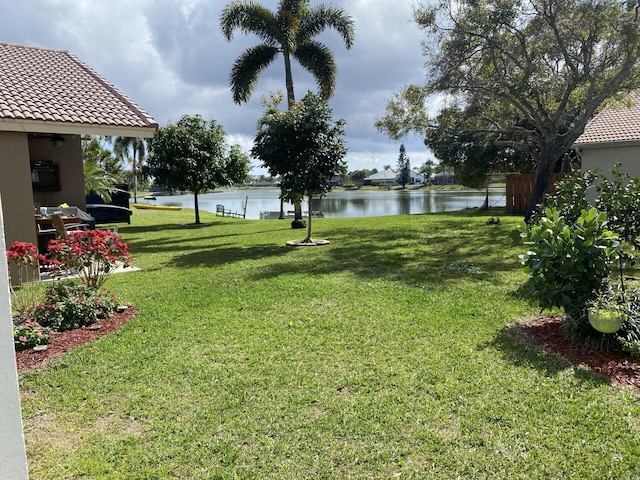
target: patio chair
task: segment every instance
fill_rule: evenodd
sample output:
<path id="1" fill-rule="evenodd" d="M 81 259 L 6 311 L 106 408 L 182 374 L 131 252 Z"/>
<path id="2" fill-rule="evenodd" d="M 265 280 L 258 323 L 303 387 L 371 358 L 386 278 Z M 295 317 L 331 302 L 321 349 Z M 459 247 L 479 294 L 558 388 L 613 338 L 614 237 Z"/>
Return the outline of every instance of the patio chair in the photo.
<path id="1" fill-rule="evenodd" d="M 88 225 L 81 223 L 65 223 L 60 215 L 55 214 L 51 216 L 52 222 L 56 232 L 56 239 L 64 238 L 68 238 L 68 232 L 71 231 L 86 230 Z"/>

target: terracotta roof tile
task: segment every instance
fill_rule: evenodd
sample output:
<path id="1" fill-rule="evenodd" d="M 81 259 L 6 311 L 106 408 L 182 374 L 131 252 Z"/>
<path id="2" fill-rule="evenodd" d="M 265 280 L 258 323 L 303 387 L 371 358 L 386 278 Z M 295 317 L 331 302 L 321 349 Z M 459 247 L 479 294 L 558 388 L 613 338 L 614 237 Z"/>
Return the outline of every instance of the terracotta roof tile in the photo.
<path id="1" fill-rule="evenodd" d="M 585 145 L 607 143 L 621 143 L 636 142 L 640 141 L 640 90 L 636 90 L 630 94 L 628 98 L 623 102 L 610 105 L 606 107 L 593 118 L 587 125 L 584 132 L 575 142 L 578 145 Z"/>
<path id="2" fill-rule="evenodd" d="M 54 50 L 4 43 L 0 44 L 0 118 L 51 121 L 87 124 L 112 127 L 134 127 L 155 128 L 158 124 L 151 116 L 75 56 L 67 51 Z"/>

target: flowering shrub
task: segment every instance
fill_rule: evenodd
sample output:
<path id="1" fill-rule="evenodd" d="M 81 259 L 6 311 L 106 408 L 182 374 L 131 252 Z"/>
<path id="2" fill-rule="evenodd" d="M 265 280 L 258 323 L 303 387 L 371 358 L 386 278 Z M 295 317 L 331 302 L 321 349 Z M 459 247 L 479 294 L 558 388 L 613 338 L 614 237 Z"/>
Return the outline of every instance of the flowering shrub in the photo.
<path id="1" fill-rule="evenodd" d="M 42 290 L 39 284 L 35 283 L 28 283 L 33 281 L 40 263 L 46 264 L 47 261 L 44 256 L 39 254 L 37 248 L 33 243 L 14 241 L 6 254 L 9 265 L 13 263 L 16 267 L 18 275 L 17 282 L 18 286 L 10 285 L 11 307 L 13 313 L 22 319 L 30 318 L 36 306 L 42 299 Z"/>
<path id="2" fill-rule="evenodd" d="M 41 325 L 60 331 L 78 328 L 95 323 L 98 319 L 107 317 L 115 312 L 117 305 L 115 296 L 111 295 L 107 296 L 105 292 L 100 293 L 91 287 L 70 281 L 59 281 L 47 288 L 45 295 L 45 301 L 37 306 L 34 317 Z"/>
<path id="3" fill-rule="evenodd" d="M 14 339 L 15 349 L 18 351 L 34 347 L 34 346 L 47 344 L 50 336 L 50 330 L 42 326 L 37 322 L 28 318 L 27 320 L 16 325 L 15 324 L 13 329 L 14 333 Z"/>
<path id="4" fill-rule="evenodd" d="M 46 263 L 46 258 L 38 252 L 37 248 L 33 243 L 14 241 L 6 254 L 8 262 L 15 264 L 18 270 L 18 283 L 23 283 L 23 281 L 30 281 L 34 279 L 31 276 L 32 272 L 38 269 L 40 262 Z"/>
<path id="5" fill-rule="evenodd" d="M 128 250 L 129 246 L 121 241 L 121 237 L 114 233 L 102 230 L 80 231 L 70 232 L 68 237 L 49 241 L 48 251 L 51 252 L 55 271 L 60 276 L 65 275 L 70 271 L 77 274 L 85 285 L 95 289 L 100 288 L 117 265 L 129 266 L 130 256 Z"/>

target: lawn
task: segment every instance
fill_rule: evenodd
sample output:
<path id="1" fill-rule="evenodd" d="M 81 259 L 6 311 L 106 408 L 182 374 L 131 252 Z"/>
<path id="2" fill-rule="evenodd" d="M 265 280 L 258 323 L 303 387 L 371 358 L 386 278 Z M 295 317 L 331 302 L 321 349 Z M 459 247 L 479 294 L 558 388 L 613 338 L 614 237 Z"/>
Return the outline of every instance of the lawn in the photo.
<path id="1" fill-rule="evenodd" d="M 202 212 L 203 227 L 189 227 L 194 211 L 135 211 L 131 225 L 119 228 L 141 271 L 111 277 L 106 287 L 138 308 L 138 316 L 116 332 L 55 359 L 42 371 L 21 375 L 22 403 L 31 479 L 230 479 L 409 478 L 610 479 L 638 478 L 640 471 L 640 406 L 636 393 L 610 384 L 579 366 L 573 367 L 519 340 L 512 325 L 539 312 L 517 295 L 525 277 L 516 259 L 522 248 L 517 230 L 520 218 L 501 216 L 502 225 L 485 225 L 488 216 L 472 212 L 432 215 L 313 220 L 315 237 L 332 240 L 327 247 L 286 248 L 285 241 L 304 237 L 305 231 L 289 229 L 289 222 L 228 219 Z"/>

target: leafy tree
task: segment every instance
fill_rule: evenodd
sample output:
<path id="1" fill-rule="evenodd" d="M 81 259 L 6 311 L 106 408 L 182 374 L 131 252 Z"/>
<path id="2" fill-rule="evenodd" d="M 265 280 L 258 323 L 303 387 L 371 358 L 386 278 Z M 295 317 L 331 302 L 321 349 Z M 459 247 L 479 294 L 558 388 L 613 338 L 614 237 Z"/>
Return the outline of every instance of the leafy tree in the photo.
<path id="1" fill-rule="evenodd" d="M 442 0 L 432 5 L 422 5 L 415 10 L 415 19 L 427 35 L 424 44 L 428 74 L 426 91 L 453 101 L 465 121 L 445 123 L 459 126 L 453 133 L 479 133 L 500 148 L 512 148 L 531 158 L 536 172 L 536 179 L 526 215 L 527 221 L 544 200 L 554 168 L 570 149 L 590 118 L 611 97 L 637 88 L 640 83 L 640 38 L 638 10 L 634 3 L 586 0 L 567 0 L 560 2 L 545 0 L 467 0 L 452 3 Z"/>
<path id="2" fill-rule="evenodd" d="M 283 197 L 289 201 L 300 202 L 305 195 L 308 199 L 309 211 L 307 237 L 303 242 L 312 243 L 312 197 L 325 195 L 331 188 L 331 177 L 346 173 L 346 163 L 344 159 L 347 149 L 344 140 L 344 120 L 332 121 L 332 111 L 321 97 L 308 92 L 302 101 L 294 104 L 284 113 L 277 108 L 283 97 L 272 96 L 265 104 L 266 112 L 259 122 L 258 131 L 251 154 L 260 160 L 272 176 L 280 176 Z"/>
<path id="3" fill-rule="evenodd" d="M 194 116 L 185 115 L 175 125 L 171 125 L 159 129 L 150 143 L 149 153 L 145 173 L 155 178 L 157 183 L 171 189 L 187 190 L 194 193 L 195 223 L 200 224 L 198 201 L 198 195 L 221 186 L 243 181 L 249 173 L 249 158 L 236 146 L 228 148 L 225 141 L 224 128 L 213 120 L 207 121 L 198 115 Z"/>
<path id="4" fill-rule="evenodd" d="M 357 170 L 350 172 L 347 174 L 350 180 L 357 185 L 362 185 L 365 178 L 377 172 L 377 171 L 366 169 Z"/>
<path id="5" fill-rule="evenodd" d="M 409 159 L 406 155 L 406 150 L 404 144 L 401 144 L 399 151 L 399 155 L 397 167 L 398 167 L 398 172 L 397 181 L 404 189 L 411 180 L 410 171 L 410 164 Z"/>
<path id="6" fill-rule="evenodd" d="M 424 174 L 427 180 L 429 180 L 434 172 L 434 168 L 435 162 L 429 159 L 424 162 L 422 166 L 420 167 L 419 172 L 420 173 Z"/>
<path id="7" fill-rule="evenodd" d="M 131 163 L 132 167 L 132 173 L 134 202 L 137 202 L 137 198 L 138 176 L 139 168 L 143 165 L 146 153 L 146 142 L 143 138 L 139 138 L 119 136 L 113 140 L 115 149 L 121 158 Z M 132 155 L 128 155 L 130 151 Z"/>
<path id="8" fill-rule="evenodd" d="M 385 115 L 376 119 L 375 124 L 376 128 L 383 133 L 387 134 L 392 140 L 399 141 L 404 140 L 410 133 L 416 133 L 419 135 L 423 135 L 430 125 L 426 100 L 428 95 L 425 87 L 417 85 L 408 85 L 401 91 L 393 94 L 392 98 L 387 101 Z"/>
<path id="9" fill-rule="evenodd" d="M 342 38 L 347 49 L 351 48 L 354 38 L 355 30 L 353 21 L 344 9 L 328 5 L 310 6 L 309 0 L 280 0 L 277 11 L 273 12 L 252 0 L 234 0 L 226 5 L 221 13 L 220 22 L 223 35 L 228 41 L 232 40 L 234 29 L 240 29 L 244 34 L 253 33 L 260 39 L 261 43 L 243 52 L 233 65 L 230 77 L 230 83 L 234 102 L 240 104 L 248 101 L 257 83 L 260 73 L 272 63 L 280 53 L 283 57 L 285 69 L 285 80 L 288 107 L 292 106 L 295 100 L 291 61 L 293 57 L 314 76 L 322 99 L 327 100 L 333 95 L 337 68 L 333 55 L 326 45 L 313 38 L 328 28 L 334 28 Z M 295 204 L 295 219 L 299 221 L 301 217 L 300 204 Z M 283 208 L 281 204 L 281 218 Z"/>
<path id="10" fill-rule="evenodd" d="M 480 130 L 474 130 L 477 123 L 470 113 L 470 109 L 462 110 L 457 107 L 449 107 L 440 111 L 434 122 L 434 126 L 426 130 L 425 137 L 425 143 L 430 149 L 443 166 L 453 168 L 456 176 L 461 184 L 473 188 L 481 188 L 486 182 L 487 176 L 491 174 L 512 172 L 533 173 L 535 165 L 530 156 L 524 152 L 509 146 L 500 146 L 492 135 Z"/>

